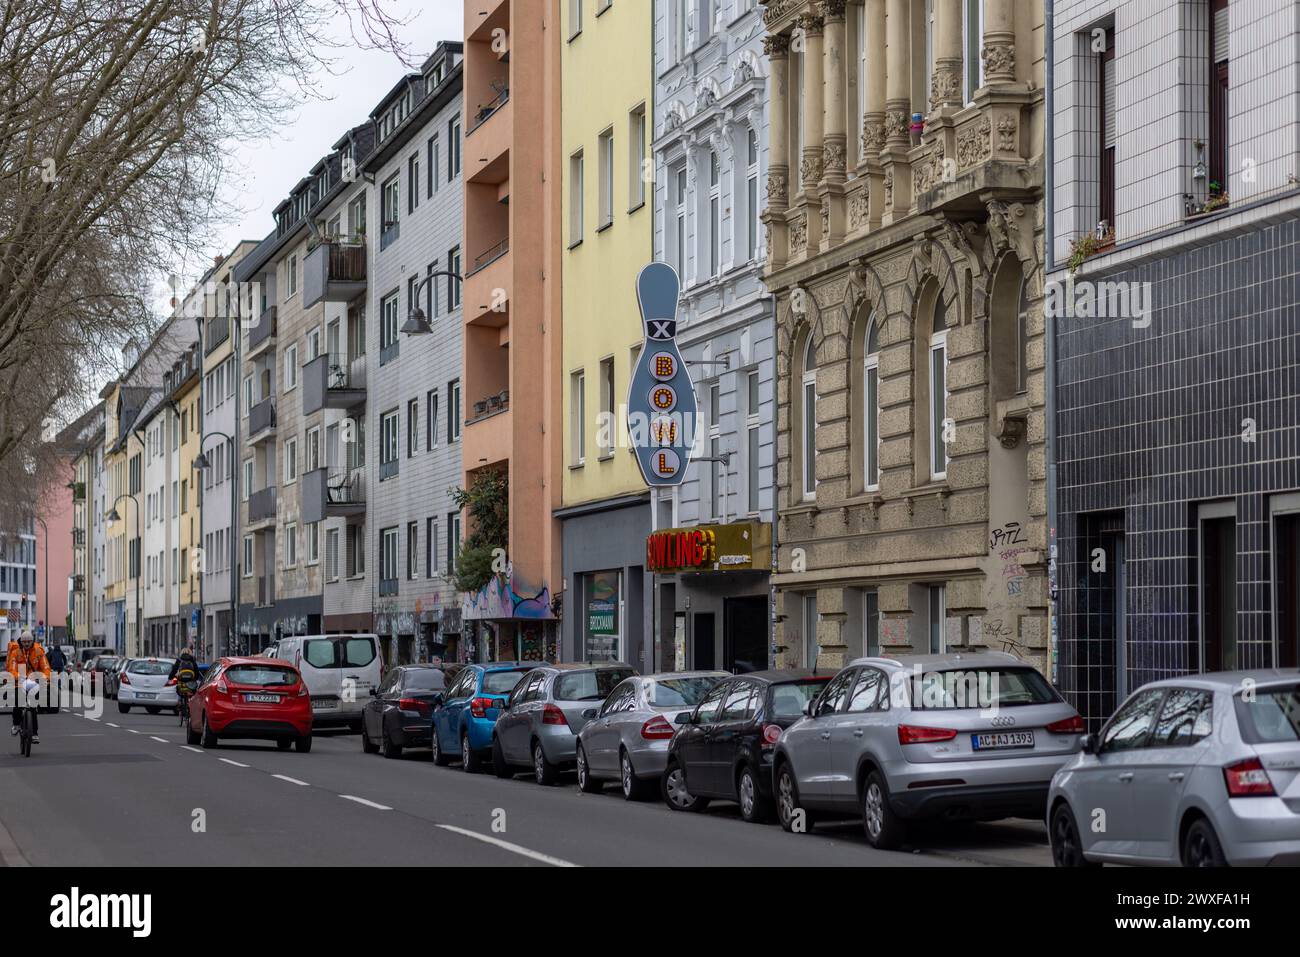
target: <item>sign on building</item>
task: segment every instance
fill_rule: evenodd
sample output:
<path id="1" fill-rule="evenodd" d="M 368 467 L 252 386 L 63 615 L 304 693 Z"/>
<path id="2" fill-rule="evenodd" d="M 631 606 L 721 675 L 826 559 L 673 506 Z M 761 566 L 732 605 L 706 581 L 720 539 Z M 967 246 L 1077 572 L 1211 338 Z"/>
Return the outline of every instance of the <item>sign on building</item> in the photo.
<path id="1" fill-rule="evenodd" d="M 697 412 L 697 400 L 687 367 L 676 342 L 677 315 L 680 280 L 674 268 L 666 263 L 655 262 L 646 266 L 637 277 L 638 296 L 644 327 L 644 344 L 632 375 L 627 406 L 629 438 L 646 484 L 653 487 L 670 487 L 679 485 L 684 481 L 693 443 Z"/>

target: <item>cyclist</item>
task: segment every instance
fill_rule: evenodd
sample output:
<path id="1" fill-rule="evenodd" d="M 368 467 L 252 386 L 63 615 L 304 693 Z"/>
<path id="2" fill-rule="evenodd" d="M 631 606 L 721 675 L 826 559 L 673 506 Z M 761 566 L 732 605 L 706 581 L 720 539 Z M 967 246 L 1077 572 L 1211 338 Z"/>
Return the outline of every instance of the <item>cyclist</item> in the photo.
<path id="1" fill-rule="evenodd" d="M 16 695 L 11 735 L 17 735 L 20 729 L 26 694 L 20 693 L 18 683 L 23 682 L 21 693 L 30 690 L 30 685 L 35 683 L 36 673 L 43 674 L 47 684 L 51 676 L 51 669 L 43 648 L 35 639 L 30 629 L 23 629 L 16 645 L 11 642 L 6 661 L 6 670 L 14 677 Z M 33 708 L 32 743 L 39 743 L 38 730 L 39 708 Z"/>
<path id="2" fill-rule="evenodd" d="M 180 700 L 177 711 L 184 715 L 188 710 L 188 700 L 193 694 L 197 688 L 199 677 L 199 667 L 191 645 L 187 645 L 174 662 L 169 675 L 169 681 L 174 679 L 177 683 L 177 693 Z"/>

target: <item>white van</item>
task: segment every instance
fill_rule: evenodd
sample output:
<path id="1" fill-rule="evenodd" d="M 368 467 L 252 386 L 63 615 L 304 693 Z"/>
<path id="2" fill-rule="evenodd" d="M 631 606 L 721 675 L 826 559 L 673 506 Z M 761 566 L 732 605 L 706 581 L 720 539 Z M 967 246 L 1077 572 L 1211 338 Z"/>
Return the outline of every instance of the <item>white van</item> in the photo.
<path id="1" fill-rule="evenodd" d="M 355 729 L 360 729 L 364 708 L 381 681 L 383 668 L 378 638 L 372 634 L 340 634 L 281 637 L 275 645 L 275 657 L 293 664 L 300 671 L 311 697 L 314 725 L 347 723 Z"/>

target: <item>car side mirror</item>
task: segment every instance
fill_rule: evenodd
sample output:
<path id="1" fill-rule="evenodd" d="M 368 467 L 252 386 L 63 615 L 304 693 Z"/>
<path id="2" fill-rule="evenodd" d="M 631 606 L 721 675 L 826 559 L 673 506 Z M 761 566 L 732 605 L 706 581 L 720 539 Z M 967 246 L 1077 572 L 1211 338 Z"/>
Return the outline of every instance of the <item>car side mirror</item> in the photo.
<path id="1" fill-rule="evenodd" d="M 1099 743 L 1096 735 L 1091 733 L 1085 735 L 1082 739 L 1082 750 L 1084 754 L 1094 755 L 1098 753 L 1098 747 Z"/>
<path id="2" fill-rule="evenodd" d="M 817 699 L 813 699 L 806 703 L 803 710 L 805 715 L 809 717 L 815 717 L 816 713 Z"/>
<path id="3" fill-rule="evenodd" d="M 597 709 L 593 708 L 582 710 L 581 714 L 584 719 L 592 719 L 596 717 L 598 713 Z"/>
<path id="4" fill-rule="evenodd" d="M 677 714 L 675 718 L 675 723 L 680 724 L 691 725 L 695 724 L 695 716 L 693 711 L 684 711 Z"/>

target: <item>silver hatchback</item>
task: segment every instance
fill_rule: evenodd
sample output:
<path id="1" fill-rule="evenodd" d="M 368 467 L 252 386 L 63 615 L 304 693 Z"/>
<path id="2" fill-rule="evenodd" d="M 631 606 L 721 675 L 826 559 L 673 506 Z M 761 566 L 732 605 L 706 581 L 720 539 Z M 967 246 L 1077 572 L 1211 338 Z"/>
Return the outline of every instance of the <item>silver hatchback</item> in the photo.
<path id="1" fill-rule="evenodd" d="M 1096 736 L 1088 736 L 1081 753 L 1055 774 L 1049 797 L 1048 825 L 1056 866 L 1089 866 L 1105 862 L 1194 866 L 1300 865 L 1300 671 L 1262 670 L 1194 675 L 1148 683 L 1129 697 Z"/>
<path id="2" fill-rule="evenodd" d="M 576 759 L 579 788 L 585 792 L 599 792 L 605 780 L 619 780 L 625 799 L 638 800 L 657 794 L 659 782 L 665 769 L 669 743 L 679 724 L 679 719 L 689 714 L 711 689 L 730 674 L 719 671 L 661 673 L 627 678 L 612 691 L 599 708 L 583 713 L 588 720 L 578 735 Z"/>
<path id="3" fill-rule="evenodd" d="M 806 716 L 781 734 L 774 757 L 774 787 L 779 821 L 788 831 L 810 826 L 818 813 L 862 816 L 867 839 L 877 848 L 894 848 L 904 841 L 908 821 L 928 818 L 990 820 L 1008 817 L 1042 818 L 1053 774 L 1078 751 L 1084 727 L 1080 716 L 1036 669 L 1009 654 L 992 652 L 860 659 L 845 667 L 807 707 Z"/>
<path id="4" fill-rule="evenodd" d="M 576 764 L 576 738 L 588 719 L 586 713 L 605 699 L 615 686 L 636 673 L 628 664 L 612 662 L 599 664 L 581 663 L 551 664 L 540 666 L 527 673 L 514 688 L 493 727 L 491 746 L 494 772 L 500 777 L 512 777 L 518 769 L 531 768 L 538 784 L 554 785 L 560 772 Z"/>

